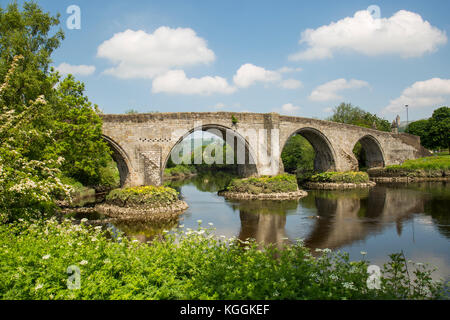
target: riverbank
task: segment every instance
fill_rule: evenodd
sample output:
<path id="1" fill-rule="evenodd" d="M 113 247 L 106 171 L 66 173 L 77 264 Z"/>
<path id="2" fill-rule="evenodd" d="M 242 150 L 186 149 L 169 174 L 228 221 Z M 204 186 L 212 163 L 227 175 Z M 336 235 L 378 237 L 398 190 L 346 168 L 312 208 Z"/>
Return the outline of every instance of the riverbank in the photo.
<path id="1" fill-rule="evenodd" d="M 306 196 L 308 194 L 304 190 L 300 190 L 298 186 L 296 177 L 293 175 L 283 174 L 281 175 L 273 176 L 253 177 L 241 179 L 233 179 L 225 190 L 220 191 L 218 195 L 223 196 L 228 199 L 248 199 L 271 200 L 277 200 L 298 199 Z"/>
<path id="2" fill-rule="evenodd" d="M 376 182 L 372 181 L 367 181 L 369 182 L 361 183 L 346 183 L 324 182 L 306 182 L 304 185 L 305 188 L 313 190 L 344 190 L 348 189 L 365 188 L 370 188 L 376 186 Z"/>
<path id="3" fill-rule="evenodd" d="M 417 265 L 422 274 L 416 273 L 421 281 L 415 282 L 402 272 L 400 282 L 397 273 L 387 264 L 381 268 L 381 286 L 379 290 L 368 289 L 367 282 L 369 261 L 350 261 L 348 255 L 335 253 L 323 248 L 321 257 L 315 257 L 299 242 L 282 250 L 268 246 L 260 251 L 258 243 L 250 241 L 241 242 L 234 239 L 217 238 L 207 229 L 201 228 L 185 232 L 180 228 L 173 234 L 162 235 L 162 241 L 154 240 L 150 245 L 129 239 L 113 230 L 79 224 L 75 226 L 69 219 L 60 223 L 53 219 L 47 221 L 21 222 L 0 226 L 0 247 L 8 249 L 0 250 L 2 269 L 0 276 L 0 298 L 16 300 L 99 300 L 120 299 L 159 300 L 176 299 L 196 300 L 213 299 L 226 300 L 243 299 L 260 300 L 283 299 L 381 299 L 434 299 L 442 297 L 442 284 L 433 282 L 426 277 L 431 272 L 424 266 Z M 75 290 L 68 290 L 66 269 L 68 265 L 81 271 L 81 285 Z M 392 267 L 407 263 L 401 254 L 391 256 Z"/>
<path id="4" fill-rule="evenodd" d="M 378 182 L 410 182 L 433 181 L 450 181 L 450 155 L 445 155 L 443 156 L 436 156 L 404 161 L 403 165 L 394 165 L 383 168 L 372 168 L 367 171 L 371 180 Z"/>

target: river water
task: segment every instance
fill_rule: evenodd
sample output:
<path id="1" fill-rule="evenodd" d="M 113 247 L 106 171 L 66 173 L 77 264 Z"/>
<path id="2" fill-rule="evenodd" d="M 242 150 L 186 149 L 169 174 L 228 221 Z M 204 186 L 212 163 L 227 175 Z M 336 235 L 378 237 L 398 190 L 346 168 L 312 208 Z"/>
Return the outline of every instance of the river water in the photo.
<path id="1" fill-rule="evenodd" d="M 381 266 L 388 261 L 388 254 L 403 251 L 407 259 L 417 262 L 428 263 L 438 268 L 433 278 L 450 280 L 450 186 L 446 183 L 379 184 L 375 187 L 370 189 L 339 191 L 308 191 L 308 196 L 299 200 L 267 201 L 252 200 L 240 201 L 229 201 L 217 195 L 217 191 L 223 188 L 230 178 L 226 175 L 218 173 L 214 175 L 199 176 L 183 181 L 170 182 L 170 185 L 178 190 L 190 207 L 177 221 L 165 226 L 153 226 L 148 223 L 118 223 L 114 225 L 129 236 L 142 241 L 149 241 L 164 230 L 183 225 L 187 228 L 197 229 L 199 219 L 204 227 L 214 226 L 217 236 L 236 237 L 242 240 L 253 238 L 260 242 L 271 243 L 281 247 L 284 243 L 292 243 L 301 238 L 310 249 L 327 248 L 349 252 L 351 260 L 359 260 L 363 258 L 374 264 Z M 364 258 L 360 252 L 367 252 Z"/>

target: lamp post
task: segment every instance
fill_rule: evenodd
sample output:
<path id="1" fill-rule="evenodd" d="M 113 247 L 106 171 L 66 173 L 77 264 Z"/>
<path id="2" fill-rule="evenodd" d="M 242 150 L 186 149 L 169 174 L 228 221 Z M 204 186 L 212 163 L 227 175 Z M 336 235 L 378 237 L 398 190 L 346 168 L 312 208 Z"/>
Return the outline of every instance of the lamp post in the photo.
<path id="1" fill-rule="evenodd" d="M 407 116 L 407 121 L 406 130 L 408 128 L 409 124 L 409 118 L 408 107 L 410 106 L 406 105 L 405 105 Z"/>

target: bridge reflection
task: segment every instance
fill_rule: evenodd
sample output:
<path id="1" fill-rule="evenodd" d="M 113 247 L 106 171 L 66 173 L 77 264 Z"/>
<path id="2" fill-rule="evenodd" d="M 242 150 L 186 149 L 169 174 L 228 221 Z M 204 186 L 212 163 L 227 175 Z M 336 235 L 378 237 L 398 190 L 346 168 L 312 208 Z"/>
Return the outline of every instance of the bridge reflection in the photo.
<path id="1" fill-rule="evenodd" d="M 378 187 L 372 191 L 366 190 L 344 191 L 340 192 L 332 191 L 311 191 L 307 199 L 300 200 L 303 207 L 317 208 L 316 215 L 310 216 L 303 215 L 295 216 L 301 219 L 313 219 L 312 227 L 303 239 L 306 246 L 312 249 L 321 248 L 328 248 L 333 249 L 342 247 L 376 234 L 381 233 L 383 229 L 395 223 L 398 234 L 401 234 L 404 222 L 412 217 L 412 213 L 424 213 L 424 198 L 409 190 L 405 193 L 400 189 L 393 189 L 385 187 Z M 284 243 L 296 241 L 293 239 L 287 239 L 286 218 L 290 211 L 295 211 L 298 205 L 297 201 L 263 202 L 248 201 L 239 203 L 241 227 L 238 237 L 242 240 L 252 238 L 259 242 L 270 243 L 281 248 Z"/>

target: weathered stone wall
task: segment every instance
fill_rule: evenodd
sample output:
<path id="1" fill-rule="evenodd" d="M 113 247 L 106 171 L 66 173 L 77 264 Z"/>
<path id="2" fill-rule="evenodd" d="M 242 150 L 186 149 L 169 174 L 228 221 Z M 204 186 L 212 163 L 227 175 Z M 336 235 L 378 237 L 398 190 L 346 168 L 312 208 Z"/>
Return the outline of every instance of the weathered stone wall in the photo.
<path id="1" fill-rule="evenodd" d="M 213 112 L 209 113 L 171 113 L 116 115 L 103 115 L 103 134 L 114 150 L 115 157 L 119 164 L 122 184 L 137 185 L 161 184 L 163 171 L 173 147 L 185 137 L 201 126 L 205 130 L 214 129 L 225 138 L 225 133 L 230 133 L 234 140 L 230 141 L 237 149 L 241 148 L 246 150 L 245 166 L 240 170 L 248 174 L 253 172 L 259 175 L 274 175 L 284 171 L 280 157 L 282 150 L 289 137 L 296 133 L 300 133 L 307 138 L 316 150 L 316 169 L 323 171 L 329 170 L 344 171 L 357 169 L 358 163 L 352 151 L 356 143 L 361 140 L 369 151 L 373 166 L 380 165 L 400 164 L 405 160 L 419 157 L 425 155 L 425 151 L 420 145 L 420 141 L 415 136 L 382 132 L 376 130 L 326 121 L 305 118 L 281 116 L 277 114 Z M 237 125 L 232 123 L 233 114 L 238 119 Z M 260 136 L 248 135 L 254 131 Z"/>

